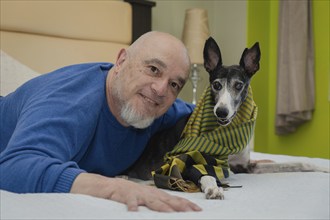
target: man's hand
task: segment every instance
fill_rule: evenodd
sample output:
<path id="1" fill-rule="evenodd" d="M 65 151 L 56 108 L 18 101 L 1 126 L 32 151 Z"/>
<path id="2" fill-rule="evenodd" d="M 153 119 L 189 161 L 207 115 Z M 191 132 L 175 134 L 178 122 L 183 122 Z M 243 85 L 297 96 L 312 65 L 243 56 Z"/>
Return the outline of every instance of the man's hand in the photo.
<path id="1" fill-rule="evenodd" d="M 183 198 L 171 195 L 154 187 L 140 184 L 120 178 L 110 178 L 95 174 L 86 173 L 82 173 L 78 175 L 73 184 L 70 192 L 73 193 L 85 194 L 115 201 L 126 204 L 129 211 L 137 211 L 139 206 L 145 206 L 152 210 L 163 212 L 186 211 L 201 211 L 201 208 L 195 204 Z"/>

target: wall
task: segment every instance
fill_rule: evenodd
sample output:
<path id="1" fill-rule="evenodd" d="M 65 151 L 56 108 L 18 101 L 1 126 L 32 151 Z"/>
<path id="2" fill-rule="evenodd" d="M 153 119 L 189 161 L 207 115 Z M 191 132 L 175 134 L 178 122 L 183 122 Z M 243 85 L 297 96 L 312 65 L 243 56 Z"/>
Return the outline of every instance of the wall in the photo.
<path id="1" fill-rule="evenodd" d="M 238 63 L 242 52 L 246 45 L 246 0 L 230 1 L 206 0 L 183 0 L 179 1 L 159 0 L 154 0 L 157 6 L 152 9 L 152 29 L 160 31 L 168 32 L 181 39 L 184 21 L 185 10 L 194 7 L 203 8 L 208 11 L 209 24 L 210 32 L 213 38 L 215 38 L 220 47 L 224 64 L 231 64 Z M 199 97 L 208 84 L 208 74 L 204 69 L 201 65 L 200 70 L 200 79 L 197 90 L 197 96 Z M 187 82 L 187 83 L 178 97 L 190 102 L 192 99 L 192 89 L 191 82 Z"/>
<path id="2" fill-rule="evenodd" d="M 315 52 L 315 77 L 316 99 L 315 110 L 313 114 L 313 120 L 303 125 L 293 134 L 285 136 L 279 136 L 275 135 L 274 120 L 276 100 L 276 71 L 277 53 L 276 54 L 277 43 L 278 1 L 258 1 L 252 0 L 248 2 L 248 43 L 253 43 L 256 39 L 260 41 L 262 53 L 261 65 L 261 69 L 258 73 L 258 77 L 253 80 L 254 96 L 259 108 L 258 119 L 255 136 L 255 151 L 281 154 L 327 158 L 330 158 L 329 149 L 329 103 L 328 99 L 329 83 L 329 52 L 329 1 L 313 1 L 313 16 Z"/>

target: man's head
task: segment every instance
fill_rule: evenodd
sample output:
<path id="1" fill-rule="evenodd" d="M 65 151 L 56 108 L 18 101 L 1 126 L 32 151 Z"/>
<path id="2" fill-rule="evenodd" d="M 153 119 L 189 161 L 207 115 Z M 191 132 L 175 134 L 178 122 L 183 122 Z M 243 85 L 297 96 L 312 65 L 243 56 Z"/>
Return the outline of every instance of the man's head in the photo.
<path id="1" fill-rule="evenodd" d="M 161 32 L 148 32 L 135 41 L 129 48 L 120 50 L 115 66 L 110 71 L 107 81 L 107 98 L 111 110 L 119 122 L 125 126 L 133 126 L 137 128 L 143 128 L 147 127 L 157 118 L 164 114 L 173 103 L 184 85 L 189 75 L 190 63 L 188 52 L 182 42 L 173 36 L 169 34 Z"/>

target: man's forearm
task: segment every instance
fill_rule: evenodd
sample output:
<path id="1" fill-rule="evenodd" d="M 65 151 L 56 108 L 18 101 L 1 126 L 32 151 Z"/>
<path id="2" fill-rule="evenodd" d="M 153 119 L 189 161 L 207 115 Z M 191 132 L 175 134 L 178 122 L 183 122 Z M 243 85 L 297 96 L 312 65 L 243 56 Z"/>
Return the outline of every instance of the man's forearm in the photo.
<path id="1" fill-rule="evenodd" d="M 101 198 L 110 199 L 111 197 L 111 192 L 116 188 L 115 186 L 116 182 L 116 178 L 109 178 L 101 175 L 89 173 L 81 173 L 75 179 L 71 188 L 70 193 L 84 194 L 93 196 Z"/>
<path id="2" fill-rule="evenodd" d="M 73 193 L 85 194 L 101 198 L 113 200 L 127 205 L 128 211 L 137 211 L 139 206 L 145 206 L 152 210 L 164 212 L 183 211 L 199 211 L 202 209 L 188 200 L 175 196 L 170 195 L 162 190 L 149 186 L 140 184 L 121 178 L 110 178 L 96 174 L 86 173 L 81 173 L 76 178 L 73 184 L 70 192 Z"/>

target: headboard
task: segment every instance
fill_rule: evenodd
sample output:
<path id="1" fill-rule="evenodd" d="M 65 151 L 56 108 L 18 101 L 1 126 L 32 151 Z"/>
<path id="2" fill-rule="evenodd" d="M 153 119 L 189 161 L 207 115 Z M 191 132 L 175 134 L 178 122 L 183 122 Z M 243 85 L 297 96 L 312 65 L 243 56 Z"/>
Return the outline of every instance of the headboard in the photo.
<path id="1" fill-rule="evenodd" d="M 132 40 L 132 7 L 129 3 L 122 1 L 71 1 L 67 0 L 63 1 L 13 1 L 7 0 L 1 2 L 1 50 L 39 73 L 44 73 L 69 64 L 84 62 L 107 61 L 114 62 L 120 49 L 128 46 Z"/>

